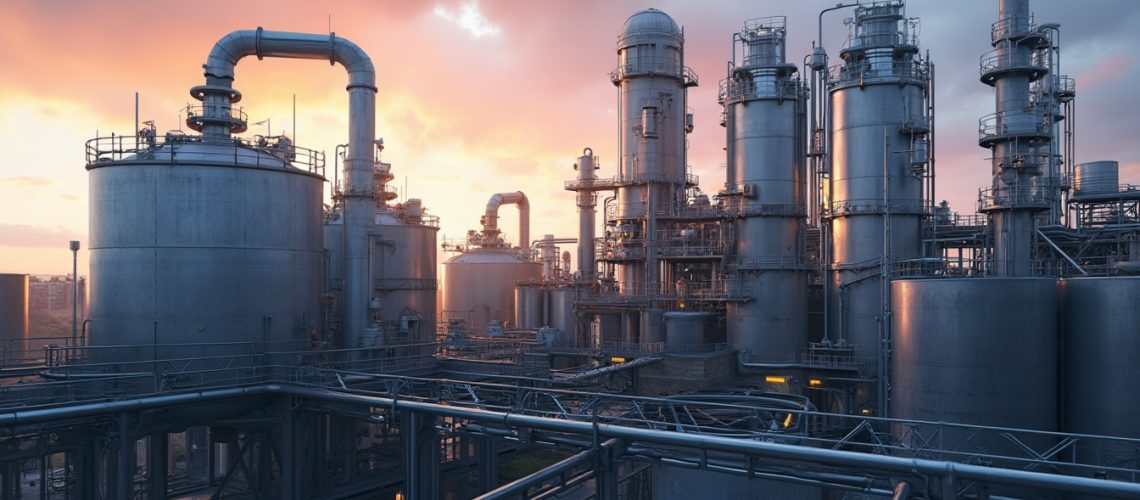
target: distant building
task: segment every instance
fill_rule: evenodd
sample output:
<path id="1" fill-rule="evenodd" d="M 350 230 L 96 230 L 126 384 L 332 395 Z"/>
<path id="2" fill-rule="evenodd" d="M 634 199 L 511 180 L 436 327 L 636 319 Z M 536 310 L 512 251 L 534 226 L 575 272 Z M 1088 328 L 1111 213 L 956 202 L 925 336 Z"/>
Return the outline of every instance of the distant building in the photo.
<path id="1" fill-rule="evenodd" d="M 29 337 L 53 337 L 70 335 L 70 320 L 72 312 L 72 303 L 74 282 L 70 275 L 32 275 L 29 280 Z M 86 316 L 87 296 L 86 279 L 80 276 L 79 283 L 77 318 L 81 323 Z"/>

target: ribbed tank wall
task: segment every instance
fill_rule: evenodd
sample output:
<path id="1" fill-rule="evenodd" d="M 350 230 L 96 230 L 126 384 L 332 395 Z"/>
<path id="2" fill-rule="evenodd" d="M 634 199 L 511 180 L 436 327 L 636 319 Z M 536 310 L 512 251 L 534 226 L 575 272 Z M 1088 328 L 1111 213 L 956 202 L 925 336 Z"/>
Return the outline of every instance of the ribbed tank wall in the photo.
<path id="1" fill-rule="evenodd" d="M 736 222 L 736 237 L 733 248 L 734 285 L 741 296 L 749 296 L 750 300 L 726 304 L 726 321 L 728 341 L 733 348 L 747 350 L 760 357 L 788 359 L 807 346 L 807 275 L 803 265 L 804 248 L 801 234 L 805 207 L 802 122 L 803 110 L 796 82 L 783 74 L 776 79 L 775 69 L 765 68 L 761 77 L 742 71 L 729 80 L 726 108 L 729 161 L 729 189 L 742 194 L 733 202 L 741 217 Z"/>
<path id="2" fill-rule="evenodd" d="M 1135 302 L 1140 295 L 1140 277 L 1112 277 L 1108 278 L 1080 278 L 1064 279 L 1059 282 L 1063 331 L 1063 395 L 1064 399 L 1063 430 L 1068 432 L 1140 439 L 1140 399 L 1125 394 L 1140 386 L 1140 335 L 1140 310 Z M 1136 459 L 1136 447 L 1084 440 L 1078 446 L 1078 461 L 1103 467 Z"/>
<path id="3" fill-rule="evenodd" d="M 322 177 L 283 166 L 254 166 L 233 162 L 240 156 L 233 147 L 190 144 L 178 146 L 180 161 L 172 165 L 166 150 L 155 155 L 157 161 L 124 161 L 90 166 L 90 344 L 98 346 L 125 345 L 109 355 L 113 359 L 138 360 L 199 355 L 192 349 L 165 346 L 182 343 L 279 343 L 308 340 L 308 333 L 318 328 L 318 301 L 323 263 L 321 220 Z M 212 354 L 225 351 L 214 347 L 199 354 Z M 249 353 L 249 345 L 240 345 L 235 352 Z"/>
<path id="4" fill-rule="evenodd" d="M 1115 161 L 1096 161 L 1075 165 L 1073 182 L 1074 196 L 1111 193 L 1117 192 L 1119 188 L 1119 164 Z"/>
<path id="5" fill-rule="evenodd" d="M 1041 278 L 976 278 L 958 279 L 895 280 L 891 283 L 892 331 L 892 369 L 891 416 L 896 418 L 1057 431 L 1057 287 L 1054 280 Z M 995 436 L 972 436 L 972 444 L 995 452 L 1003 450 L 1019 453 L 1009 441 Z M 966 437 L 947 427 L 950 435 L 942 435 L 946 443 Z M 896 427 L 900 439 L 905 432 Z"/>
<path id="6" fill-rule="evenodd" d="M 512 324 L 514 320 L 514 291 L 515 283 L 541 280 L 542 264 L 524 260 L 520 257 L 518 249 L 479 248 L 473 249 L 448 259 L 444 264 L 444 303 L 442 308 L 443 320 L 454 318 L 465 319 L 469 332 L 480 335 L 490 321 L 496 320 Z"/>
<path id="7" fill-rule="evenodd" d="M 843 338 L 857 346 L 860 354 L 877 355 L 879 340 L 878 320 L 882 310 L 880 284 L 877 279 L 865 279 L 879 274 L 880 259 L 884 254 L 884 203 L 889 204 L 890 240 L 890 263 L 921 257 L 922 182 L 912 171 L 906 150 L 910 148 L 910 135 L 903 133 L 903 125 L 921 120 L 923 111 L 923 88 L 914 84 L 901 85 L 896 81 L 892 83 L 841 87 L 831 93 L 832 135 L 832 262 L 839 270 L 832 273 L 830 308 L 833 313 L 830 329 L 831 339 Z M 889 180 L 884 188 L 884 169 Z"/>

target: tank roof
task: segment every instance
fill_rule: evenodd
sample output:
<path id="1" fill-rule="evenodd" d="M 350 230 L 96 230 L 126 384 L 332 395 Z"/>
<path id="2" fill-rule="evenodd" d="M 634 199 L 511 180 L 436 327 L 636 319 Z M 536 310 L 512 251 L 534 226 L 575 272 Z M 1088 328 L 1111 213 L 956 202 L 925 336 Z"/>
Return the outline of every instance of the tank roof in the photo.
<path id="1" fill-rule="evenodd" d="M 637 12 L 629 17 L 624 25 L 623 31 L 623 35 L 640 34 L 650 32 L 660 33 L 672 35 L 681 35 L 681 28 L 672 17 L 662 11 L 652 8 L 648 8 Z"/>

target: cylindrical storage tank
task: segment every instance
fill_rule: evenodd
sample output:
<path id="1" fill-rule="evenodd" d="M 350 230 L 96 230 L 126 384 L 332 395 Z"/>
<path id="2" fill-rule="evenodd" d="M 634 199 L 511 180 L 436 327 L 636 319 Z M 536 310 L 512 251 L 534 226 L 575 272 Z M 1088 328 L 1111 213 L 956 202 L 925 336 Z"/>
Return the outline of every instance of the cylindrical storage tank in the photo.
<path id="1" fill-rule="evenodd" d="M 1140 439 L 1140 401 L 1133 392 L 1140 384 L 1140 312 L 1135 301 L 1140 295 L 1140 277 L 1065 278 L 1059 282 L 1062 315 L 1063 357 L 1063 431 L 1068 432 Z M 1109 466 L 1137 460 L 1136 447 L 1083 438 L 1077 446 L 1079 461 L 1090 465 Z"/>
<path id="2" fill-rule="evenodd" d="M 1116 193 L 1119 188 L 1119 165 L 1117 161 L 1094 161 L 1075 165 L 1073 182 L 1074 196 Z"/>
<path id="3" fill-rule="evenodd" d="M 514 288 L 514 324 L 515 328 L 527 330 L 537 330 L 543 326 L 544 292 L 542 286 L 530 284 L 520 284 Z"/>
<path id="4" fill-rule="evenodd" d="M 27 345 L 29 322 L 29 275 L 0 273 L 0 365 L 24 358 Z"/>
<path id="5" fill-rule="evenodd" d="M 188 141 L 164 143 L 142 154 L 89 163 L 90 219 L 90 273 L 89 344 L 96 347 L 92 356 L 125 361 L 248 353 L 252 348 L 294 348 L 308 343 L 309 333 L 319 328 L 318 314 L 323 254 L 321 225 L 323 176 L 297 168 L 267 151 L 227 142 Z M 188 343 L 213 345 L 193 347 L 171 345 Z"/>
<path id="6" fill-rule="evenodd" d="M 829 125 L 830 202 L 830 269 L 827 279 L 829 306 L 828 325 L 830 338 L 854 344 L 859 355 L 875 356 L 879 355 L 883 300 L 880 280 L 867 278 L 879 271 L 879 263 L 889 247 L 889 263 L 922 257 L 923 185 L 921 172 L 912 161 L 917 142 L 924 142 L 929 131 L 928 101 L 929 71 L 906 21 L 904 2 L 882 2 L 855 7 L 852 36 L 839 55 L 844 65 L 832 68 L 828 83 L 830 117 L 823 117 Z M 886 246 L 883 239 L 889 233 L 891 241 Z"/>
<path id="7" fill-rule="evenodd" d="M 665 334 L 665 347 L 667 352 L 674 353 L 680 353 L 701 352 L 706 342 L 706 334 L 713 319 L 713 314 L 702 312 L 675 312 L 664 312 Z"/>
<path id="8" fill-rule="evenodd" d="M 466 320 L 468 331 L 475 335 L 481 335 L 489 321 L 496 320 L 506 323 L 514 322 L 514 289 L 516 283 L 540 281 L 542 273 L 542 264 L 525 259 L 518 248 L 502 248 L 490 247 L 470 249 L 447 260 L 443 265 L 445 278 L 443 314 L 446 319 L 459 318 Z"/>
<path id="9" fill-rule="evenodd" d="M 436 319 L 437 262 L 437 226 L 414 221 L 405 222 L 398 212 L 383 209 L 376 214 L 372 250 L 371 268 L 373 297 L 379 297 L 381 304 L 379 315 L 382 320 L 387 341 L 426 342 L 434 341 Z"/>
<path id="10" fill-rule="evenodd" d="M 557 287 L 548 290 L 548 325 L 561 331 L 560 340 L 561 344 L 568 347 L 586 347 L 577 345 L 578 337 L 578 330 L 577 321 L 574 311 L 575 289 L 571 287 Z"/>
<path id="11" fill-rule="evenodd" d="M 1042 278 L 970 278 L 964 279 L 922 279 L 896 280 L 891 283 L 892 388 L 890 416 L 895 418 L 1052 431 L 1057 430 L 1057 289 L 1055 280 Z M 1008 440 L 992 433 L 969 437 L 973 446 L 993 454 L 1022 453 Z M 965 433 L 948 426 L 941 439 L 953 443 L 965 437 Z M 914 435 L 898 423 L 893 431 L 901 439 Z"/>

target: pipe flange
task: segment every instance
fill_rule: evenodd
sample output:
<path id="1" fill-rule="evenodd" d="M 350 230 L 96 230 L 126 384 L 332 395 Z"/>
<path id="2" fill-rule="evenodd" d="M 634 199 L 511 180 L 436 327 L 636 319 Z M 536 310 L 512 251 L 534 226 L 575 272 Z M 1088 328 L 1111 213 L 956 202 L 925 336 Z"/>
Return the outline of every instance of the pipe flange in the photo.
<path id="1" fill-rule="evenodd" d="M 207 95 L 228 95 L 231 103 L 235 103 L 240 102 L 242 95 L 239 91 L 231 87 L 218 85 L 200 85 L 190 88 L 190 95 L 197 100 L 203 101 Z"/>

